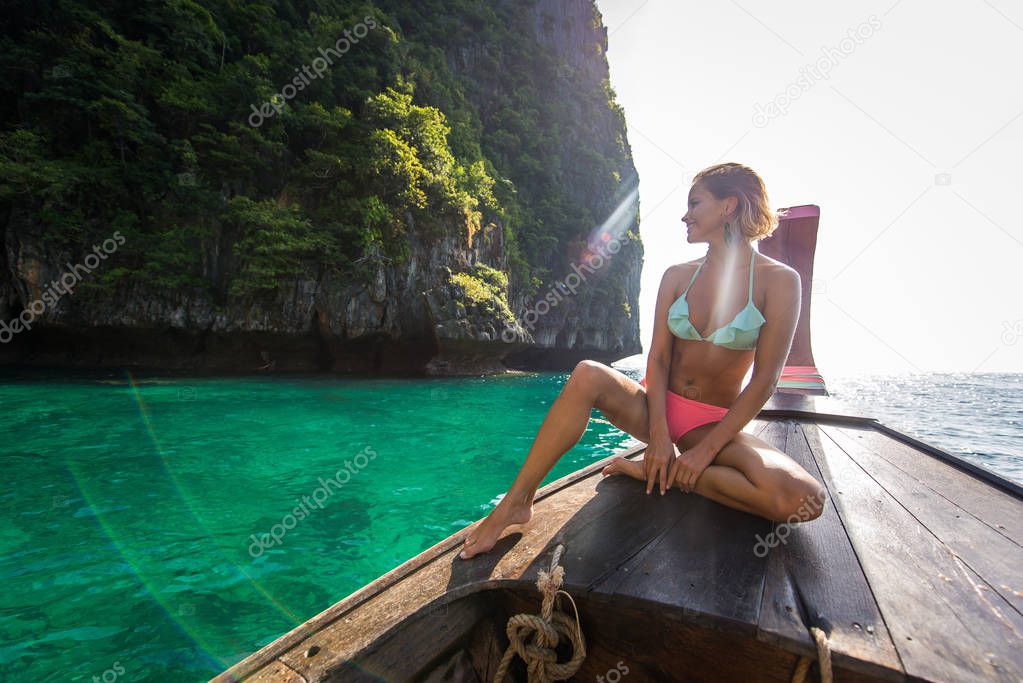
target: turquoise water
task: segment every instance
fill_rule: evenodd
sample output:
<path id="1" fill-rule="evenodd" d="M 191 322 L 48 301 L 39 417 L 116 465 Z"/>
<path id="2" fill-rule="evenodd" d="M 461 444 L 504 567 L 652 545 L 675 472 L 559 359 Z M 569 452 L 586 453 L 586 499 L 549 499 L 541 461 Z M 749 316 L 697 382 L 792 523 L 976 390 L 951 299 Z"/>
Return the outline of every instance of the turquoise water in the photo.
<path id="1" fill-rule="evenodd" d="M 203 681 L 401 563 L 486 514 L 509 485 L 567 374 L 540 373 L 492 378 L 414 380 L 317 378 L 279 375 L 232 379 L 133 377 L 125 373 L 60 373 L 0 376 L 0 452 L 5 474 L 0 496 L 0 679 L 7 681 L 106 680 Z M 892 426 L 1023 483 L 1023 374 L 833 377 L 824 372 L 832 394 Z M 594 411 L 586 434 L 545 479 L 546 483 L 636 443 Z M 643 367 L 618 367 L 638 380 Z"/>
<path id="2" fill-rule="evenodd" d="M 567 375 L 546 373 L 515 377 L 423 380 L 354 380 L 280 376 L 233 379 L 144 379 L 121 373 L 50 377 L 0 382 L 3 438 L 0 447 L 5 476 L 0 503 L 5 523 L 0 528 L 0 678 L 7 681 L 83 680 L 93 679 L 203 681 L 399 564 L 485 515 L 510 483 Z M 545 484 L 636 442 L 606 422 L 593 420 L 582 441 L 555 466 Z M 259 546 L 252 541 L 274 531 L 279 541 Z"/>

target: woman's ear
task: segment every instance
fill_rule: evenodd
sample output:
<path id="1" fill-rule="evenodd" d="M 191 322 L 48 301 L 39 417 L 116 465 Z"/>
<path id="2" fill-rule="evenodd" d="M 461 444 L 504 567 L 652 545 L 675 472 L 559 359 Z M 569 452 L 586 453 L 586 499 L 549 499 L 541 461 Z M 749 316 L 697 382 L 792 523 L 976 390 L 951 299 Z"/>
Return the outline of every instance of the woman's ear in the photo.
<path id="1" fill-rule="evenodd" d="M 733 218 L 737 207 L 738 201 L 737 197 L 732 196 L 726 198 L 726 209 L 728 218 Z"/>

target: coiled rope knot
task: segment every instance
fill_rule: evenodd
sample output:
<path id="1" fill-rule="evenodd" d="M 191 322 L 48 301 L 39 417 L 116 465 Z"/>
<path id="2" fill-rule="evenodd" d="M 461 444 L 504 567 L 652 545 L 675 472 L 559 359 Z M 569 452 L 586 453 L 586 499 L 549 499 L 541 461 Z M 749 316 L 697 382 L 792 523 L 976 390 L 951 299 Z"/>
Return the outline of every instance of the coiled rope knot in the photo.
<path id="1" fill-rule="evenodd" d="M 527 663 L 528 683 L 543 683 L 566 680 L 576 673 L 586 656 L 584 639 L 579 622 L 578 611 L 572 597 L 561 589 L 565 569 L 558 563 L 565 546 L 558 544 L 553 556 L 550 573 L 541 569 L 536 584 L 543 597 L 540 616 L 522 613 L 510 618 L 507 625 L 509 643 L 494 678 L 494 683 L 503 683 L 510 663 L 516 654 Z M 556 649 L 562 635 L 572 644 L 573 655 L 569 661 L 562 663 L 557 662 Z M 564 612 L 556 609 L 558 594 L 564 595 L 571 601 L 575 615 L 575 622 Z"/>

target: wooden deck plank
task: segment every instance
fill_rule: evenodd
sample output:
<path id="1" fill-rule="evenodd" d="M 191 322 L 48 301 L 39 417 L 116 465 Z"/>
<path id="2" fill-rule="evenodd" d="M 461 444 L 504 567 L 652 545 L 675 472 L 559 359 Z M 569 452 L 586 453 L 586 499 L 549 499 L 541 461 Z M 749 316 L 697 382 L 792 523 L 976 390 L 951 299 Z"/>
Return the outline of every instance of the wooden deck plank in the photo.
<path id="1" fill-rule="evenodd" d="M 586 524 L 572 524 L 554 539 L 554 543 L 563 543 L 566 549 L 561 563 L 565 570 L 565 585 L 592 591 L 610 576 L 616 575 L 626 562 L 661 535 L 692 508 L 678 504 L 668 492 L 663 497 L 658 493 L 645 494 L 644 483 L 621 476 L 606 477 L 599 487 L 609 496 L 614 496 L 617 503 L 597 520 Z M 537 577 L 539 569 L 550 569 L 544 558 L 539 558 L 535 570 L 526 574 L 531 578 Z"/>
<path id="2" fill-rule="evenodd" d="M 884 460 L 927 487 L 949 504 L 957 506 L 1019 546 L 1023 546 L 1023 500 L 1007 492 L 994 487 L 987 482 L 903 443 L 871 430 L 844 427 L 835 433 L 845 434 L 859 442 L 861 447 Z"/>
<path id="3" fill-rule="evenodd" d="M 753 632 L 756 621 L 756 608 L 763 578 L 763 561 L 750 556 L 751 543 L 736 542 L 738 538 L 752 539 L 758 528 L 763 533 L 770 523 L 744 512 L 725 507 L 700 496 L 692 501 L 692 511 L 679 517 L 677 522 L 594 590 L 679 608 L 697 624 L 723 626 L 732 621 L 743 634 Z M 665 495 L 666 499 L 687 495 L 676 490 Z"/>
<path id="4" fill-rule="evenodd" d="M 807 425 L 803 430 L 826 479 L 837 486 L 832 496 L 908 676 L 941 681 L 1018 681 L 1023 675 L 1023 653 L 1019 634 L 993 610 L 987 596 L 983 596 L 957 559 L 884 488 L 819 427 Z"/>
<path id="5" fill-rule="evenodd" d="M 775 419 L 790 417 L 817 421 L 824 419 L 837 419 L 848 422 L 868 423 L 875 420 L 872 416 L 864 415 L 858 407 L 832 396 L 780 393 L 775 392 L 768 400 L 763 407 L 761 415 L 766 418 Z"/>
<path id="6" fill-rule="evenodd" d="M 821 429 L 834 440 L 866 471 L 942 543 L 964 562 L 1008 602 L 1019 617 L 1023 607 L 1023 549 L 1009 538 L 971 514 L 954 501 L 950 501 L 919 481 L 913 472 L 907 472 L 893 465 L 865 443 L 879 449 L 879 441 L 866 438 L 857 439 L 857 430 L 832 426 Z M 1009 496 L 1003 518 L 1023 517 L 1023 502 Z"/>
<path id="7" fill-rule="evenodd" d="M 696 623 L 707 623 L 712 619 L 718 626 L 731 625 L 739 632 L 755 634 L 766 559 L 754 556 L 755 535 L 765 536 L 773 524 L 767 519 L 725 506 L 700 496 L 690 496 L 676 489 L 665 495 L 678 498 L 692 510 L 680 517 L 674 525 L 596 589 L 601 591 L 678 607 Z M 784 427 L 776 423 L 768 423 L 759 435 L 770 443 L 776 442 Z"/>
<path id="8" fill-rule="evenodd" d="M 1023 617 L 997 593 L 991 590 L 986 581 L 968 566 L 960 562 L 960 567 L 976 590 L 978 597 L 988 605 L 992 617 L 999 620 L 1008 630 L 1014 633 L 1017 639 L 1015 653 L 1017 663 L 1014 670 L 1018 675 L 1020 651 L 1023 646 Z M 1014 673 L 1014 680 L 1019 681 L 1023 679 Z M 989 650 L 986 654 L 993 657 L 994 653 Z M 996 666 L 1002 666 L 996 659 Z"/>
<path id="9" fill-rule="evenodd" d="M 249 683 L 306 683 L 305 679 L 281 662 L 277 661 L 273 661 L 253 676 L 245 680 Z"/>
<path id="10" fill-rule="evenodd" d="M 896 650 L 832 499 L 835 484 L 827 480 L 818 467 L 800 423 L 786 420 L 784 452 L 826 487 L 828 494 L 821 517 L 806 523 L 776 524 L 769 539 L 765 538 L 760 551 L 768 553 L 767 575 L 760 614 L 758 638 L 790 647 L 793 641 L 802 643 L 802 654 L 816 658 L 816 650 L 808 632 L 810 626 L 820 627 L 827 633 L 835 665 L 896 681 L 903 677 L 903 669 Z"/>
<path id="11" fill-rule="evenodd" d="M 743 431 L 759 436 L 773 420 L 755 418 L 749 422 Z"/>
<path id="12" fill-rule="evenodd" d="M 370 651 L 360 653 L 346 661 L 334 661 L 328 669 L 330 679 L 360 680 L 354 677 L 368 674 L 373 677 L 367 680 L 381 681 L 410 680 L 414 678 L 423 664 L 436 658 L 439 654 L 453 650 L 463 643 L 467 644 L 466 635 L 472 627 L 486 618 L 493 607 L 493 601 L 487 596 L 472 596 L 449 604 L 444 604 L 426 614 L 411 618 L 402 625 L 402 629 L 392 637 L 375 643 Z"/>

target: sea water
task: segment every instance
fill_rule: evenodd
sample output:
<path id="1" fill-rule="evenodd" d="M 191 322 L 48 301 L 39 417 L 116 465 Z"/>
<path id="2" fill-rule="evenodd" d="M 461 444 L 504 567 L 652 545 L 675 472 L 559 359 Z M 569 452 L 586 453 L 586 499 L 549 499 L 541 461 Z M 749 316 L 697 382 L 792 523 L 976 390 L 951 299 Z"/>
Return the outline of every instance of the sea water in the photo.
<path id="1" fill-rule="evenodd" d="M 83 680 L 203 681 L 420 552 L 486 515 L 512 482 L 549 407 L 568 375 L 548 373 L 484 378 L 418 380 L 325 378 L 277 375 L 230 379 L 138 377 L 126 372 L 108 372 L 0 377 L 0 462 L 4 463 L 0 498 L 0 679 L 7 681 Z M 546 484 L 636 442 L 593 412 L 588 431 L 543 480 Z"/>

